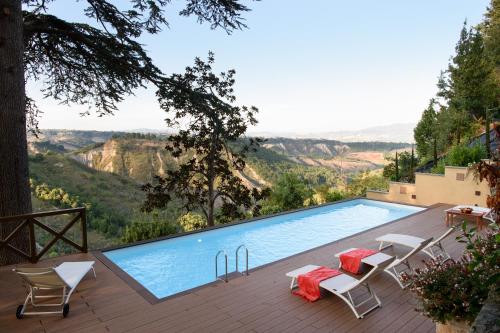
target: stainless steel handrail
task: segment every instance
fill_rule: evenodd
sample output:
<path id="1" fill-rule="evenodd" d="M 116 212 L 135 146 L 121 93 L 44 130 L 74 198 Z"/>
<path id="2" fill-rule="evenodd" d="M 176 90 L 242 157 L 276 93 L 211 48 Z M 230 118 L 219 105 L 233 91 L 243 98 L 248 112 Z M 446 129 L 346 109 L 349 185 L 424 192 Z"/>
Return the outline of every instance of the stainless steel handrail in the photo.
<path id="1" fill-rule="evenodd" d="M 215 270 L 216 280 L 221 280 L 227 283 L 228 281 L 228 257 L 225 251 L 223 250 L 221 250 L 216 254 L 215 259 Z M 218 258 L 220 254 L 224 254 L 225 260 L 225 279 L 220 278 L 218 274 Z"/>
<path id="2" fill-rule="evenodd" d="M 236 272 L 239 272 L 238 265 L 238 253 L 241 248 L 244 248 L 246 252 L 246 268 L 245 273 L 241 273 L 247 275 L 249 275 L 248 268 L 248 257 L 249 253 L 247 247 L 243 244 L 239 246 L 238 246 L 235 252 L 236 256 Z"/>

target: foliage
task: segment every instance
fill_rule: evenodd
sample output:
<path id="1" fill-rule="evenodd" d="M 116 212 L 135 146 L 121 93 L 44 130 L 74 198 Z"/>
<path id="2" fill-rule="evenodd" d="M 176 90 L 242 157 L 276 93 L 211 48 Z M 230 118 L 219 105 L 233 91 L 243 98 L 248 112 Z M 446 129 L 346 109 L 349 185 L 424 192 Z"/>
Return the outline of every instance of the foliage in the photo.
<path id="1" fill-rule="evenodd" d="M 475 177 L 480 181 L 487 180 L 490 189 L 490 193 L 487 198 L 487 206 L 494 210 L 497 223 L 500 219 L 500 145 L 498 145 L 500 138 L 500 127 L 495 124 L 494 127 L 496 135 L 497 149 L 492 156 L 491 161 L 481 161 L 473 165 L 470 169 L 474 174 Z"/>
<path id="2" fill-rule="evenodd" d="M 438 114 L 435 109 L 436 102 L 433 98 L 429 104 L 428 108 L 423 111 L 421 118 L 414 130 L 414 136 L 417 148 L 417 153 L 420 158 L 428 158 L 432 157 L 434 166 L 437 164 L 438 153 L 443 150 L 443 132 L 440 125 Z"/>
<path id="3" fill-rule="evenodd" d="M 121 235 L 122 228 L 127 224 L 135 211 L 139 210 L 143 195 L 136 183 L 124 177 L 114 174 L 94 170 L 86 167 L 78 162 L 59 154 L 50 152 L 30 158 L 30 176 L 34 195 L 60 208 L 66 208 L 74 206 L 86 206 L 88 210 L 87 218 L 90 229 L 98 231 L 111 239 Z"/>
<path id="4" fill-rule="evenodd" d="M 177 233 L 177 227 L 173 224 L 167 221 L 155 221 L 153 222 L 133 222 L 129 225 L 126 226 L 122 237 L 122 242 L 129 243 L 157 238 Z"/>
<path id="5" fill-rule="evenodd" d="M 180 217 L 177 221 L 178 225 L 179 224 L 183 231 L 192 231 L 204 228 L 207 226 L 207 222 L 205 218 L 201 215 L 190 212 L 188 212 Z"/>
<path id="6" fill-rule="evenodd" d="M 442 72 L 438 82 L 438 101 L 432 98 L 429 106 L 423 113 L 420 121 L 415 129 L 415 140 L 417 144 L 417 151 L 424 160 L 432 158 L 436 168 L 438 155 L 445 152 L 449 146 L 460 144 L 475 136 L 482 129 L 477 125 L 481 123 L 486 134 L 486 149 L 489 157 L 489 127 L 491 114 L 486 110 L 498 107 L 500 102 L 499 59 L 498 47 L 493 41 L 500 41 L 500 30 L 498 26 L 498 21 L 500 6 L 498 0 L 493 0 L 484 21 L 480 26 L 468 28 L 465 22 L 455 49 L 455 53 L 450 62 L 446 71 Z M 435 105 L 440 107 L 436 110 Z"/>
<path id="7" fill-rule="evenodd" d="M 498 287 L 500 267 L 500 239 L 499 234 L 490 233 L 485 236 L 474 237 L 474 230 L 468 231 L 464 222 L 463 229 L 463 236 L 459 237 L 459 241 L 466 243 L 466 249 L 462 258 L 458 261 L 451 260 L 445 263 L 441 263 L 436 260 L 426 261 L 424 269 L 416 269 L 414 275 L 405 275 L 404 278 L 407 282 L 411 282 L 410 290 L 415 293 L 421 302 L 421 306 L 418 310 L 427 316 L 438 322 L 445 323 L 451 320 L 464 321 L 472 323 L 479 312 L 486 298 L 491 287 Z"/>
<path id="8" fill-rule="evenodd" d="M 445 160 L 440 160 L 437 164 L 436 166 L 431 169 L 431 173 L 435 174 L 439 174 L 443 175 L 445 172 Z"/>
<path id="9" fill-rule="evenodd" d="M 73 23 L 49 14 L 51 1 L 35 0 L 23 0 L 24 8 L 23 15 L 25 48 L 24 52 L 25 76 L 29 79 L 39 80 L 43 78 L 45 96 L 54 98 L 64 103 L 91 104 L 99 115 L 117 112 L 116 104 L 123 100 L 123 95 L 131 94 L 136 87 L 144 87 L 147 82 L 157 86 L 174 85 L 182 90 L 189 88 L 178 81 L 173 81 L 166 77 L 148 56 L 142 44 L 136 40 L 144 34 L 155 34 L 168 24 L 164 10 L 171 1 L 157 0 L 152 1 L 140 0 L 130 0 L 128 4 L 122 3 L 120 8 L 110 1 L 95 1 L 87 0 L 88 6 L 83 10 L 87 18 L 87 23 Z M 208 22 L 213 29 L 220 27 L 230 34 L 234 30 L 246 27 L 240 14 L 249 10 L 237 0 L 221 1 L 188 0 L 180 15 L 185 16 L 195 15 L 199 22 Z M 206 97 L 193 91 L 200 98 Z M 170 92 L 177 93 L 181 91 L 174 89 Z"/>
<path id="10" fill-rule="evenodd" d="M 334 189 L 332 189 L 326 193 L 325 200 L 327 202 L 333 202 L 345 199 L 347 198 L 347 194 L 343 191 Z"/>
<path id="11" fill-rule="evenodd" d="M 314 189 L 313 201 L 317 204 L 322 204 L 330 202 L 333 202 L 345 199 L 348 195 L 343 191 L 337 188 L 331 187 L 327 185 L 323 185 L 315 188 Z"/>
<path id="12" fill-rule="evenodd" d="M 390 162 L 383 168 L 383 176 L 393 181 L 410 182 L 414 182 L 415 178 L 415 167 L 418 163 L 418 159 L 414 155 L 412 150 L 412 153 L 405 151 L 397 154 L 393 157 L 389 156 L 385 158 Z M 396 157 L 398 160 L 398 167 L 396 173 Z"/>
<path id="13" fill-rule="evenodd" d="M 37 198 L 44 201 L 48 201 L 57 206 L 63 208 L 75 208 L 80 206 L 84 206 L 85 204 L 80 202 L 79 198 L 77 196 L 73 196 L 66 192 L 61 188 L 52 188 L 44 183 L 40 184 L 36 184 L 34 180 L 30 178 L 30 183 L 32 191 Z"/>
<path id="14" fill-rule="evenodd" d="M 262 210 L 262 214 L 268 214 L 297 209 L 303 207 L 306 200 L 311 198 L 313 194 L 313 190 L 304 183 L 304 181 L 294 174 L 287 173 L 282 175 L 279 179 L 273 186 L 269 198 L 263 203 Z"/>
<path id="15" fill-rule="evenodd" d="M 364 196 L 367 189 L 376 190 L 387 190 L 389 185 L 388 179 L 380 175 L 372 174 L 369 172 L 363 172 L 365 173 L 360 173 L 350 180 L 347 186 L 347 191 L 349 196 Z"/>
<path id="16" fill-rule="evenodd" d="M 463 144 L 459 144 L 451 147 L 446 156 L 445 161 L 445 165 L 456 166 L 470 166 L 470 164 L 478 162 L 487 157 L 485 147 L 481 145 L 475 145 L 471 147 Z"/>
<path id="17" fill-rule="evenodd" d="M 178 133 L 168 137 L 166 148 L 175 159 L 190 152 L 194 153 L 192 157 L 175 170 L 167 170 L 165 177 L 157 176 L 155 184 L 148 183 L 143 188 L 148 198 L 143 207 L 146 212 L 154 208 L 164 208 L 172 201 L 171 194 L 181 198 L 183 206 L 187 211 L 200 210 L 205 216 L 210 227 L 215 224 L 215 201 L 220 201 L 222 214 L 230 219 L 242 218 L 249 209 L 257 216 L 260 208 L 258 203 L 267 193 L 256 188 L 248 189 L 234 171 L 244 171 L 246 153 L 259 145 L 261 139 L 251 139 L 238 152 L 230 149 L 229 143 L 238 141 L 245 133 L 248 126 L 258 123 L 254 115 L 259 111 L 256 107 L 234 106 L 235 98 L 233 89 L 235 70 L 230 70 L 217 76 L 211 72 L 215 57 L 210 52 L 207 61 L 196 58 L 194 67 L 187 67 L 185 74 L 173 74 L 171 79 L 189 87 L 188 90 L 175 91 L 179 88 L 169 86 L 163 87 L 158 94 L 162 107 L 168 114 L 166 121 L 168 126 L 179 126 L 180 122 L 187 123 Z M 202 99 L 190 93 L 196 91 L 206 97 Z M 170 99 L 171 95 L 178 95 L 178 98 Z"/>

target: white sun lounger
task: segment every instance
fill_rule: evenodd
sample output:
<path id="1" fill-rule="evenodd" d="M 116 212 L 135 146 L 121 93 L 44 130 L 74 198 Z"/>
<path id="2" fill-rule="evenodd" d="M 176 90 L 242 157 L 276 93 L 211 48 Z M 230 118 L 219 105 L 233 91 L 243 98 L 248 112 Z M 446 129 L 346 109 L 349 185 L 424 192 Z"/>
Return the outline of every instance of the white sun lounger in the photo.
<path id="1" fill-rule="evenodd" d="M 382 250 L 395 244 L 406 246 L 411 248 L 415 248 L 419 246 L 425 239 L 409 235 L 401 234 L 387 234 L 375 239 L 380 242 L 379 250 Z M 439 258 L 443 262 L 451 258 L 442 245 L 441 241 L 450 235 L 454 230 L 454 228 L 450 228 L 438 238 L 436 240 L 432 241 L 425 247 L 421 250 L 435 260 Z M 384 243 L 389 243 L 385 245 Z"/>
<path id="2" fill-rule="evenodd" d="M 419 245 L 415 247 L 409 252 L 401 258 L 397 258 L 389 265 L 385 268 L 385 272 L 392 276 L 398 283 L 402 289 L 406 288 L 409 284 L 404 284 L 401 277 L 403 273 L 412 273 L 413 271 L 408 259 L 423 249 L 431 242 L 432 242 L 433 238 L 431 238 L 422 241 Z"/>
<path id="3" fill-rule="evenodd" d="M 18 306 L 16 312 L 16 316 L 19 320 L 25 315 L 35 315 L 62 314 L 65 318 L 69 312 L 69 299 L 84 276 L 92 269 L 95 278 L 96 276 L 95 271 L 93 266 L 95 261 L 85 261 L 83 262 L 65 262 L 54 268 L 16 268 L 12 270 L 20 275 L 29 288 L 29 292 L 25 300 L 24 304 Z M 26 308 L 29 302 L 34 307 L 57 307 L 61 306 L 61 309 L 56 311 L 40 311 L 26 312 Z M 57 298 L 61 297 L 61 301 L 57 303 L 52 303 L 38 302 L 46 299 Z M 61 290 L 60 294 L 44 294 L 45 290 Z"/>
<path id="4" fill-rule="evenodd" d="M 378 273 L 382 271 L 396 259 L 393 256 L 376 266 L 360 279 L 356 279 L 346 274 L 341 273 L 341 274 L 322 281 L 319 284 L 320 288 L 324 289 L 334 294 L 347 303 L 355 315 L 358 319 L 362 318 L 368 313 L 382 305 L 380 300 L 378 297 L 368 284 L 368 280 Z M 289 289 L 297 287 L 296 283 L 299 275 L 305 274 L 320 267 L 316 265 L 308 265 L 287 273 L 286 276 L 293 278 Z M 368 297 L 356 303 L 352 297 L 351 292 L 358 287 L 365 287 L 368 293 Z M 370 300 L 374 300 L 375 304 L 362 313 L 358 313 L 358 308 L 370 301 Z"/>

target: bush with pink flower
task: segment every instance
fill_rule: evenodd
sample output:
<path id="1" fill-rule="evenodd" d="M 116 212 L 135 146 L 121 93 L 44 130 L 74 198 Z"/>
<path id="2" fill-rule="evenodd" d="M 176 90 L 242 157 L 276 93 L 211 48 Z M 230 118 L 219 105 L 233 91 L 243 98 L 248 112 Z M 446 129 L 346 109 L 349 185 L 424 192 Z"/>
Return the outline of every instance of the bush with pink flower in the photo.
<path id="1" fill-rule="evenodd" d="M 404 278 L 407 282 L 411 282 L 409 289 L 415 293 L 420 302 L 417 310 L 436 321 L 444 324 L 450 321 L 463 321 L 472 323 L 479 312 L 486 299 L 491 288 L 499 288 L 500 266 L 500 234 L 496 232 L 491 232 L 485 235 L 475 235 L 474 229 L 467 231 L 464 224 L 462 237 L 457 238 L 459 242 L 466 243 L 466 248 L 461 259 L 457 261 L 452 260 L 442 263 L 436 260 L 426 261 L 424 268 L 418 269 L 411 275 L 405 275 Z"/>

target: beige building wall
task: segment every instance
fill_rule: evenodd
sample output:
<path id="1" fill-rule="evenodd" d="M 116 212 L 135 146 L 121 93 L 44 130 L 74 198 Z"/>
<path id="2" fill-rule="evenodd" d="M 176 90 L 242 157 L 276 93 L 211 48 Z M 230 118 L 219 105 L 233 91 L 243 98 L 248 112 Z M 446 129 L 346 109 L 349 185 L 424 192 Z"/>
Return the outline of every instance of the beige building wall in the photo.
<path id="1" fill-rule="evenodd" d="M 473 174 L 469 172 L 466 167 L 454 167 L 446 166 L 444 175 L 440 175 L 427 173 L 416 173 L 415 184 L 395 182 L 390 182 L 388 192 L 367 190 L 367 198 L 371 199 L 427 206 L 437 203 L 444 203 L 456 205 L 462 204 L 486 206 L 486 199 L 489 192 L 488 184 L 484 181 L 480 183 L 474 179 Z"/>

